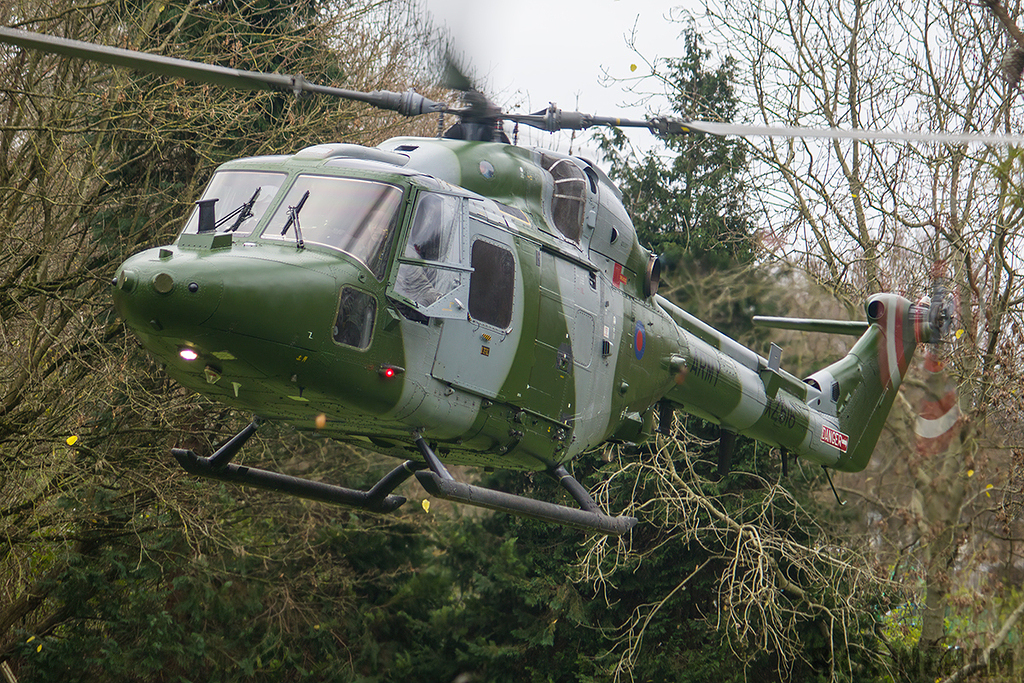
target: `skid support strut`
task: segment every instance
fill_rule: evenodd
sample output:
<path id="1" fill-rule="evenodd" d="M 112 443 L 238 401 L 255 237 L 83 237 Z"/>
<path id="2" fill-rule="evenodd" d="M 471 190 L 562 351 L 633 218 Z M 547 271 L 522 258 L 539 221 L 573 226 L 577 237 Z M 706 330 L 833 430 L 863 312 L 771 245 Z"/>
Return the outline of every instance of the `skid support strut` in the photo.
<path id="1" fill-rule="evenodd" d="M 326 503 L 353 507 L 379 512 L 391 512 L 406 502 L 406 498 L 391 493 L 414 474 L 427 492 L 439 498 L 501 511 L 594 532 L 617 536 L 628 532 L 637 522 L 635 518 L 626 516 L 612 517 L 603 512 L 584 487 L 560 465 L 545 472 L 573 497 L 581 509 L 546 502 L 455 481 L 423 437 L 416 434 L 416 443 L 426 462 L 406 461 L 387 474 L 368 491 L 360 491 L 274 472 L 232 464 L 232 460 L 258 429 L 258 420 L 254 420 L 209 457 L 200 457 L 191 450 L 173 449 L 172 454 L 184 469 L 194 475 L 273 491 Z"/>
<path id="2" fill-rule="evenodd" d="M 427 492 L 439 498 L 563 525 L 583 530 L 618 536 L 630 530 L 638 522 L 635 518 L 626 516 L 612 517 L 603 512 L 584 487 L 561 466 L 551 469 L 545 473 L 553 478 L 575 499 L 582 509 L 578 509 L 455 481 L 422 436 L 417 435 L 416 443 L 428 464 L 428 468 L 416 472 L 416 477 Z"/>
<path id="3" fill-rule="evenodd" d="M 185 470 L 195 475 L 273 491 L 326 503 L 360 508 L 378 512 L 392 512 L 406 501 L 405 497 L 391 494 L 397 487 L 425 465 L 412 461 L 406 461 L 387 474 L 368 491 L 355 490 L 269 471 L 231 464 L 231 460 L 257 429 L 259 421 L 255 420 L 208 458 L 198 456 L 192 450 L 172 449 L 172 454 Z"/>

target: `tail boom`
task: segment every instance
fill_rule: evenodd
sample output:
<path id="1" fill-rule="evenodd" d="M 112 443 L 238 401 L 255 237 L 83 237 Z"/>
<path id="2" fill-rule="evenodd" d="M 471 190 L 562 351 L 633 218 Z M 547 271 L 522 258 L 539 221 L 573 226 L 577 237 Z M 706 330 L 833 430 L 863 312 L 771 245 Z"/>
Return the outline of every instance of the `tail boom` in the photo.
<path id="1" fill-rule="evenodd" d="M 735 343 L 715 343 L 703 329 L 700 335 L 687 332 L 685 322 L 681 320 L 680 348 L 666 362 L 676 382 L 665 398 L 681 406 L 683 410 L 721 424 L 724 429 L 772 444 L 819 464 L 843 471 L 860 471 L 867 465 L 918 343 L 930 341 L 935 334 L 926 308 L 894 294 L 875 294 L 866 303 L 867 323 L 858 326 L 863 332 L 847 356 L 801 381 L 747 349 L 738 356 L 729 352 Z"/>

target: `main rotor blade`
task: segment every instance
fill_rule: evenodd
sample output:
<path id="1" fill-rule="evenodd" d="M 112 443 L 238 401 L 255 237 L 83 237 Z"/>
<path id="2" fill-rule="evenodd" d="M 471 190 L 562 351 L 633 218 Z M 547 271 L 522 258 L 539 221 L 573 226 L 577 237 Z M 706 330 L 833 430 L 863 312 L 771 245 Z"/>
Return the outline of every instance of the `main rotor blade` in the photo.
<path id="1" fill-rule="evenodd" d="M 181 78 L 236 89 L 290 92 L 297 96 L 304 94 L 316 94 L 363 102 L 408 116 L 441 111 L 449 112 L 447 105 L 430 100 L 410 90 L 404 93 L 377 91 L 367 93 L 311 83 L 302 76 L 249 71 L 101 45 L 4 27 L 0 27 L 0 42 L 51 53 L 134 69 L 173 78 Z"/>
<path id="2" fill-rule="evenodd" d="M 315 94 L 362 102 L 407 116 L 441 112 L 469 116 L 479 108 L 455 109 L 421 96 L 412 90 L 402 93 L 387 91 L 362 92 L 311 83 L 302 76 L 248 71 L 51 36 L 0 26 L 0 42 L 27 48 L 129 68 L 173 78 L 179 78 L 237 89 L 290 92 L 297 96 Z M 1024 136 L 981 133 L 906 132 L 876 130 L 775 126 L 683 120 L 671 117 L 656 117 L 644 120 L 597 116 L 574 111 L 563 111 L 552 104 L 541 114 L 503 114 L 496 108 L 487 111 L 481 116 L 519 122 L 550 132 L 565 130 L 580 130 L 595 126 L 646 128 L 658 136 L 678 135 L 698 132 L 721 136 L 845 139 L 871 141 L 900 141 L 942 143 L 1024 144 Z"/>
<path id="3" fill-rule="evenodd" d="M 1024 136 L 1010 134 L 922 132 L 827 128 L 792 127 L 694 121 L 671 120 L 674 125 L 684 130 L 668 132 L 699 132 L 722 136 L 842 139 L 873 141 L 893 141 L 947 143 L 955 144 L 968 143 L 979 143 L 999 145 L 1006 144 L 1024 144 Z"/>
<path id="4" fill-rule="evenodd" d="M 644 120 L 597 116 L 575 111 L 564 111 L 551 104 L 546 111 L 533 114 L 504 114 L 503 118 L 535 127 L 550 132 L 565 130 L 580 130 L 595 126 L 646 128 L 656 135 L 662 136 L 683 135 L 696 132 L 720 136 L 805 138 L 945 143 L 1024 144 L 1024 136 L 980 133 L 907 132 L 876 130 L 774 126 L 685 120 L 672 117 L 656 117 Z"/>
<path id="5" fill-rule="evenodd" d="M 450 52 L 446 52 L 445 55 L 442 75 L 440 85 L 445 88 L 462 92 L 477 90 L 473 83 L 456 62 L 453 56 Z"/>
<path id="6" fill-rule="evenodd" d="M 549 132 L 555 132 L 563 130 L 582 130 L 594 126 L 633 127 L 647 128 L 655 132 L 651 121 L 647 120 L 629 119 L 614 117 L 605 117 L 587 114 L 576 111 L 564 111 L 552 105 L 544 113 L 526 114 L 502 114 L 503 119 L 522 123 Z M 676 131 L 676 133 L 682 133 L 687 131 Z"/>

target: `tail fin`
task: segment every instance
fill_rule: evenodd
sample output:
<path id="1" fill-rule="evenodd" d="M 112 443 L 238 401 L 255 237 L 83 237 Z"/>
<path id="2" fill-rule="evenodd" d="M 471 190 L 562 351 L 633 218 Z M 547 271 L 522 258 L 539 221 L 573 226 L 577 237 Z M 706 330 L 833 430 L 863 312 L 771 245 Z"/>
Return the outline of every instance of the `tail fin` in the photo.
<path id="1" fill-rule="evenodd" d="M 869 461 L 902 381 L 910 365 L 917 344 L 932 341 L 938 336 L 939 330 L 928 306 L 915 304 L 904 298 L 893 294 L 875 294 L 866 303 L 868 327 L 848 354 L 841 360 L 811 375 L 807 380 L 823 389 L 824 401 L 833 400 L 838 431 L 825 424 L 819 439 L 841 450 L 840 458 L 831 466 L 838 470 L 853 472 L 862 471 Z"/>

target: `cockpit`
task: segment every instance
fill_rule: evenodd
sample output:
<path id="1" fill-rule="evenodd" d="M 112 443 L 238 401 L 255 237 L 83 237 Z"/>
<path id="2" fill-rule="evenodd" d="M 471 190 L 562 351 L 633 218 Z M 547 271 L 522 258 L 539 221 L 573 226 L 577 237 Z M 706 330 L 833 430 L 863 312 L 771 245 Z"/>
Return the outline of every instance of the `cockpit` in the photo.
<path id="1" fill-rule="evenodd" d="M 299 175 L 268 223 L 262 235 L 266 239 L 313 243 L 338 249 L 360 261 L 379 279 L 383 277 L 387 263 L 387 248 L 396 229 L 402 195 L 401 189 L 393 185 L 370 180 L 312 175 Z"/>
<path id="2" fill-rule="evenodd" d="M 386 272 L 388 247 L 397 227 L 403 192 L 398 186 L 371 180 L 303 174 L 297 176 L 275 210 L 262 233 L 262 238 L 291 242 L 301 245 L 312 243 L 337 249 L 360 261 L 380 280 Z M 277 198 L 287 178 L 287 173 L 243 170 L 224 170 L 216 173 L 199 204 L 207 203 L 213 211 L 212 226 L 203 224 L 203 210 L 196 208 L 182 233 L 196 233 L 202 230 L 211 230 L 245 236 L 251 234 Z"/>

